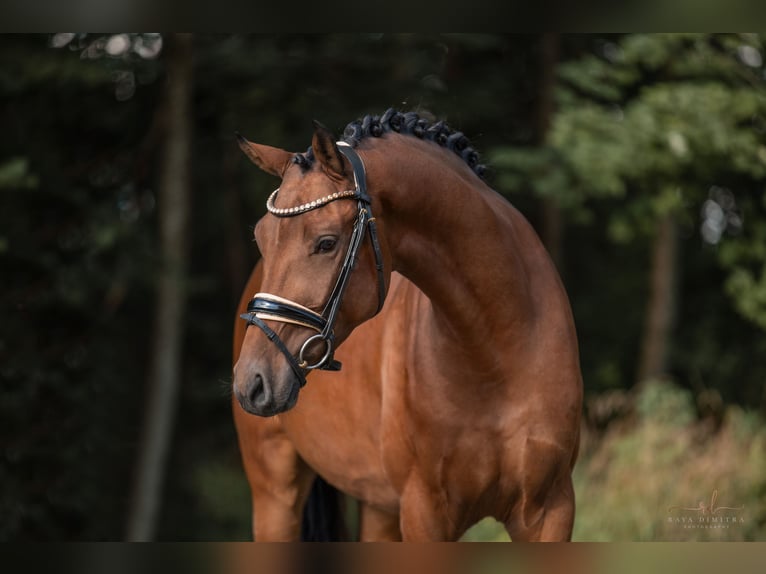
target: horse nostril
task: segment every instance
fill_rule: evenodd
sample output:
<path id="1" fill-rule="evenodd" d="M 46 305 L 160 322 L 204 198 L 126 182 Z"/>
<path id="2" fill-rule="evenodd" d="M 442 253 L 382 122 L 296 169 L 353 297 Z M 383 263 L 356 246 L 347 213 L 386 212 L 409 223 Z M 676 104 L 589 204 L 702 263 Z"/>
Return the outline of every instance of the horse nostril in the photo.
<path id="1" fill-rule="evenodd" d="M 269 389 L 264 383 L 263 377 L 259 374 L 256 374 L 250 387 L 248 393 L 248 399 L 251 405 L 258 407 L 266 406 L 271 400 Z"/>
<path id="2" fill-rule="evenodd" d="M 248 400 L 254 405 L 257 401 L 258 397 L 263 393 L 263 380 L 261 374 L 256 374 L 251 384 L 248 389 L 247 396 Z"/>

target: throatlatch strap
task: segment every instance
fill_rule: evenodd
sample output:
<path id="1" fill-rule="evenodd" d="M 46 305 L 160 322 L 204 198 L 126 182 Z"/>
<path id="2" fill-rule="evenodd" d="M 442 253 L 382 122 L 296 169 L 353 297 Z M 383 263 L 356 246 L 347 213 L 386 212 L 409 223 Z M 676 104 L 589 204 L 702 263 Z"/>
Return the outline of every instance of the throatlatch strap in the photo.
<path id="1" fill-rule="evenodd" d="M 339 151 L 347 158 L 352 165 L 353 174 L 357 193 L 357 197 L 369 205 L 371 201 L 367 192 L 366 183 L 366 173 L 363 162 L 351 145 L 346 142 L 341 141 L 337 142 Z"/>
<path id="2" fill-rule="evenodd" d="M 368 220 L 368 230 L 375 257 L 378 280 L 378 307 L 376 311 L 376 314 L 380 312 L 383 307 L 387 295 L 384 272 L 384 267 L 382 255 L 380 248 L 377 232 L 376 222 L 374 216 Z"/>
<path id="3" fill-rule="evenodd" d="M 372 212 L 371 205 L 372 201 L 367 192 L 366 183 L 366 172 L 363 162 L 357 153 L 350 144 L 342 141 L 338 143 L 338 149 L 349 161 L 352 165 L 355 183 L 358 195 L 358 199 L 366 204 L 369 216 L 369 218 L 366 223 L 372 246 L 375 259 L 378 278 L 378 306 L 376 314 L 381 310 L 384 304 L 386 296 L 386 290 L 383 259 L 378 237 L 377 232 L 376 220 Z"/>

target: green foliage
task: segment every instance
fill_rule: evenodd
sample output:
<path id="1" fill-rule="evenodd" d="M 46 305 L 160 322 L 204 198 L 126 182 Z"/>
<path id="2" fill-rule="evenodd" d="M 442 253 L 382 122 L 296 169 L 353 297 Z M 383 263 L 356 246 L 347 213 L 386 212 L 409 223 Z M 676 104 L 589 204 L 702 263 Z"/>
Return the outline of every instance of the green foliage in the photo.
<path id="1" fill-rule="evenodd" d="M 766 175 L 766 150 L 760 141 L 760 136 L 748 123 L 751 118 L 766 113 L 766 96 L 749 88 L 730 87 L 715 83 L 680 84 L 667 82 L 643 88 L 638 97 L 626 103 L 622 109 L 587 103 L 562 110 L 557 116 L 550 137 L 551 144 L 565 159 L 574 187 L 566 192 L 584 196 L 624 196 L 632 185 L 648 182 L 645 193 L 653 192 L 652 181 L 687 189 L 725 174 L 744 174 L 757 179 Z"/>
<path id="2" fill-rule="evenodd" d="M 643 389 L 638 396 L 636 402 L 636 413 L 642 421 L 659 423 L 669 427 L 678 427 L 682 428 L 688 426 L 696 417 L 693 398 L 691 392 L 664 381 L 650 381 L 643 384 Z"/>
<path id="3" fill-rule="evenodd" d="M 29 171 L 29 162 L 27 158 L 17 157 L 12 157 L 5 160 L 0 166 L 0 190 L 7 189 L 30 189 L 35 188 L 38 184 L 38 178 Z"/>
<path id="4" fill-rule="evenodd" d="M 741 236 L 724 242 L 720 247 L 719 257 L 724 267 L 730 271 L 725 283 L 726 292 L 732 297 L 740 313 L 766 330 L 766 219 L 759 219 L 755 217 L 749 218 Z M 762 194 L 763 201 L 757 201 L 757 196 L 753 196 L 745 204 L 748 216 L 763 215 L 766 192 Z"/>
<path id="5" fill-rule="evenodd" d="M 696 197 L 706 193 L 711 181 L 740 174 L 759 180 L 766 176 L 766 152 L 759 127 L 766 116 L 766 95 L 763 78 L 737 58 L 737 53 L 722 49 L 715 38 L 701 35 L 628 35 L 617 43 L 609 43 L 606 56 L 593 54 L 562 63 L 559 68 L 560 85 L 557 109 L 548 138 L 549 148 L 537 151 L 504 147 L 493 151 L 500 168 L 508 173 L 506 181 L 509 186 L 521 179 L 533 179 L 536 192 L 545 195 L 558 195 L 565 207 L 596 198 L 621 197 L 641 202 L 658 194 L 667 196 L 666 188 Z M 683 207 L 683 203 L 660 200 L 647 216 Z M 546 174 L 542 182 L 536 182 L 541 172 Z"/>
<path id="6" fill-rule="evenodd" d="M 735 300 L 739 311 L 745 316 L 751 319 L 766 330 L 766 266 L 757 275 L 747 269 L 737 268 L 733 270 L 726 283 L 726 290 Z"/>
<path id="7" fill-rule="evenodd" d="M 460 540 L 464 542 L 504 542 L 511 541 L 503 525 L 491 517 L 487 517 L 476 524 L 467 531 Z"/>

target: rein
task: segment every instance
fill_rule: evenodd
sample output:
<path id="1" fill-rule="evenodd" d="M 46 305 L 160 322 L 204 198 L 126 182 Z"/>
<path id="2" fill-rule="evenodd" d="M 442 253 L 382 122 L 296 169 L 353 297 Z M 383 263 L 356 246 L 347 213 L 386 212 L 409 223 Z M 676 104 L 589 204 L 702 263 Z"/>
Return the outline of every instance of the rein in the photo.
<path id="1" fill-rule="evenodd" d="M 322 207 L 338 199 L 357 199 L 357 213 L 349 244 L 335 284 L 322 312 L 318 313 L 296 302 L 268 293 L 256 293 L 241 318 L 261 329 L 283 354 L 303 387 L 306 383 L 306 372 L 315 369 L 337 371 L 341 369 L 341 363 L 334 359 L 334 328 L 346 288 L 358 257 L 358 253 L 365 235 L 369 236 L 375 257 L 378 280 L 378 301 L 377 314 L 383 306 L 386 295 L 386 289 L 382 254 L 380 248 L 375 221 L 371 211 L 371 201 L 366 188 L 366 173 L 362 160 L 352 147 L 345 142 L 337 142 L 339 151 L 350 161 L 353 169 L 355 189 L 331 194 L 320 199 L 290 208 L 278 208 L 274 205 L 279 189 L 275 190 L 267 200 L 267 210 L 273 215 L 280 218 L 293 217 Z M 296 325 L 317 331 L 301 345 L 297 358 L 292 354 L 277 334 L 266 324 L 266 320 Z M 325 352 L 321 359 L 310 365 L 304 356 L 310 346 L 317 342 L 324 342 Z"/>

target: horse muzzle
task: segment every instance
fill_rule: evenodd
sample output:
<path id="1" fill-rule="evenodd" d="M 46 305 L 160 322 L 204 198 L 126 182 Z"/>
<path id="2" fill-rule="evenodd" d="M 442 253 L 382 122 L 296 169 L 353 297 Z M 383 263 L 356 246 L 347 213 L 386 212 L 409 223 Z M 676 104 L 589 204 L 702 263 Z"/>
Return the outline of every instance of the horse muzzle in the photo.
<path id="1" fill-rule="evenodd" d="M 306 384 L 306 372 L 316 369 L 338 371 L 342 365 L 334 359 L 334 336 L 328 321 L 324 316 L 290 300 L 267 293 L 257 293 L 248 305 L 247 312 L 239 316 L 250 324 L 258 327 L 283 354 L 299 382 L 301 387 Z M 267 325 L 264 321 L 273 321 L 295 325 L 315 331 L 315 334 L 306 339 L 300 347 L 296 356 L 288 348 L 276 332 Z"/>
<path id="2" fill-rule="evenodd" d="M 267 375 L 256 369 L 249 369 L 244 374 L 237 369 L 234 379 L 234 394 L 241 407 L 248 413 L 264 417 L 270 417 L 287 411 L 294 407 L 297 402 L 301 386 L 300 382 L 290 375 L 279 383 L 276 377 Z"/>

